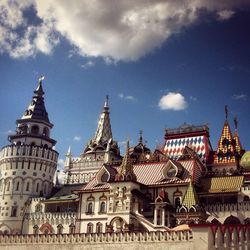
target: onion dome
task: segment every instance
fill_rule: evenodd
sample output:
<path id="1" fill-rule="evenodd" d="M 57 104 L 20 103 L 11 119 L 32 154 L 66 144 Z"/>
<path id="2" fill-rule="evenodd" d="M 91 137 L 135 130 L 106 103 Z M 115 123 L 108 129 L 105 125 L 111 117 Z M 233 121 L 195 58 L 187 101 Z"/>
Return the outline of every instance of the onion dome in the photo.
<path id="1" fill-rule="evenodd" d="M 250 151 L 246 151 L 243 155 L 240 161 L 240 166 L 242 166 L 245 170 L 249 170 L 250 172 Z"/>

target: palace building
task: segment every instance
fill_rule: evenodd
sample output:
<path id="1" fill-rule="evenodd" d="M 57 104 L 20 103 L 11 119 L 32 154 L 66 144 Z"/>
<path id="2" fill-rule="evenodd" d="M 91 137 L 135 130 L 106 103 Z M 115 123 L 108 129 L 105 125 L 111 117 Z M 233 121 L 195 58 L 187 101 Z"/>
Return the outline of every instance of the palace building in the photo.
<path id="1" fill-rule="evenodd" d="M 238 242 L 241 234 L 246 242 L 249 236 L 250 218 L 250 151 L 245 151 L 241 144 L 236 119 L 234 132 L 232 133 L 226 107 L 226 116 L 217 147 L 213 150 L 209 137 L 209 127 L 205 125 L 194 126 L 186 124 L 174 129 L 165 129 L 164 142 L 162 147 L 151 150 L 144 144 L 141 130 L 137 145 L 131 146 L 127 139 L 125 155 L 121 156 L 118 144 L 114 139 L 112 135 L 108 97 L 106 97 L 94 137 L 86 144 L 80 157 L 74 157 L 69 147 L 65 160 L 65 168 L 66 180 L 63 184 L 53 183 L 54 176 L 56 172 L 58 153 L 53 149 L 56 143 L 50 136 L 53 125 L 50 121 L 44 103 L 44 93 L 41 79 L 38 86 L 35 90 L 30 104 L 21 118 L 16 121 L 16 132 L 8 137 L 10 144 L 3 147 L 0 152 L 0 234 L 7 235 L 25 234 L 32 235 L 46 235 L 83 234 L 87 235 L 137 233 L 147 234 L 161 232 L 162 234 L 186 230 L 195 232 L 203 229 L 198 228 L 208 227 L 213 238 L 213 244 L 232 240 L 237 236 Z"/>

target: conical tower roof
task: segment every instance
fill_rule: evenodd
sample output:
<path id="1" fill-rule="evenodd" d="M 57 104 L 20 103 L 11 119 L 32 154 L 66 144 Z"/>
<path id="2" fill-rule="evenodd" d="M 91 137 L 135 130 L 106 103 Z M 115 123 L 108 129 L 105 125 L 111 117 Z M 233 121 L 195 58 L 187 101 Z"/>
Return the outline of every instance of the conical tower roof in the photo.
<path id="1" fill-rule="evenodd" d="M 234 142 L 230 127 L 228 121 L 228 114 L 227 107 L 225 108 L 226 114 L 226 119 L 224 123 L 221 135 L 219 139 L 218 144 L 217 150 L 215 154 L 214 163 L 224 163 L 222 164 L 229 163 L 236 163 L 235 152 Z"/>
<path id="2" fill-rule="evenodd" d="M 136 177 L 133 171 L 133 161 L 130 156 L 129 151 L 129 140 L 128 138 L 126 146 L 126 150 L 122 163 L 119 168 L 116 177 L 116 181 L 135 181 L 136 179 Z"/>
<path id="3" fill-rule="evenodd" d="M 192 207 L 195 207 L 200 205 L 199 199 L 197 194 L 192 183 L 192 181 L 190 181 L 189 185 L 183 199 L 182 206 L 184 206 L 189 209 Z"/>
<path id="4" fill-rule="evenodd" d="M 108 96 L 106 96 L 106 99 L 105 99 L 103 111 L 100 116 L 97 129 L 94 136 L 93 141 L 94 142 L 97 144 L 102 143 L 107 143 L 111 138 L 112 140 L 112 133 L 110 120 L 109 113 L 109 109 Z"/>
<path id="5" fill-rule="evenodd" d="M 21 118 L 21 120 L 24 119 L 29 119 L 40 120 L 50 123 L 47 111 L 46 110 L 44 102 L 44 93 L 42 85 L 42 80 L 45 78 L 41 77 L 39 79 L 38 85 L 34 92 L 34 95 L 30 104 L 26 110 Z"/>

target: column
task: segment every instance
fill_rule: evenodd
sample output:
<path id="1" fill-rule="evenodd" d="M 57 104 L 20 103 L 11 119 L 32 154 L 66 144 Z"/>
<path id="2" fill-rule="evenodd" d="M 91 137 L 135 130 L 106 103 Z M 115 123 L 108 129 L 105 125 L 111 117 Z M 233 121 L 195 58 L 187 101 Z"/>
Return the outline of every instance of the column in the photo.
<path id="1" fill-rule="evenodd" d="M 154 212 L 154 225 L 157 225 L 157 209 L 155 205 Z"/>
<path id="2" fill-rule="evenodd" d="M 162 211 L 161 216 L 161 225 L 164 226 L 165 226 L 165 210 L 163 206 L 161 209 L 162 210 L 161 213 Z"/>

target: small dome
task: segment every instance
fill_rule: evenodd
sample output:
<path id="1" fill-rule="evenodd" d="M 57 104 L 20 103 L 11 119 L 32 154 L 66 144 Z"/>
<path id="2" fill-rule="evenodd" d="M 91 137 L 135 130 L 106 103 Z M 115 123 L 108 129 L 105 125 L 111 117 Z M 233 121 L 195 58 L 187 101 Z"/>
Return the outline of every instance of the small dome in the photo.
<path id="1" fill-rule="evenodd" d="M 250 170 L 250 151 L 246 151 L 243 155 L 240 161 L 240 165 L 244 168 Z"/>

